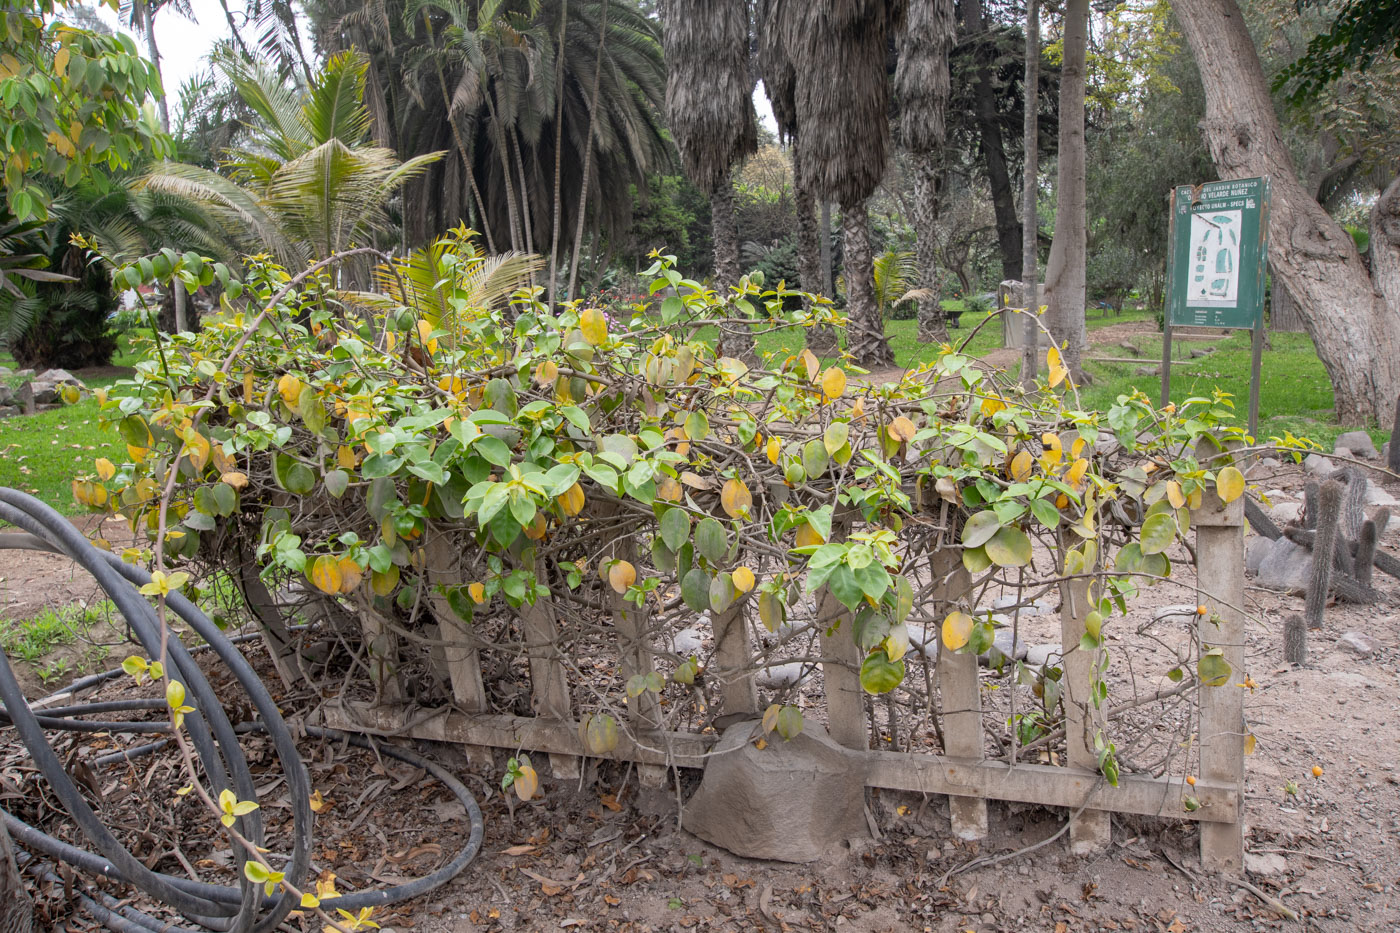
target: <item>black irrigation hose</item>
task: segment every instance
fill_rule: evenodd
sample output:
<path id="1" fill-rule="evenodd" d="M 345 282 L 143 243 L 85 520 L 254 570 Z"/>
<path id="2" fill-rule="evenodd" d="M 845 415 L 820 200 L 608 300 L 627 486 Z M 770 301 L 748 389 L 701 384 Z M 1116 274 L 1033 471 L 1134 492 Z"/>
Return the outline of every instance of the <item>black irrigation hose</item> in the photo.
<path id="1" fill-rule="evenodd" d="M 17 842 L 88 872 L 122 881 L 182 914 L 201 929 L 225 933 L 265 933 L 275 928 L 297 904 L 288 890 L 268 898 L 242 876 L 243 851 L 234 846 L 240 886 L 227 887 L 151 871 L 124 848 L 97 818 L 46 739 L 44 729 L 128 732 L 170 731 L 167 722 L 95 722 L 72 717 L 107 712 L 165 708 L 162 700 L 126 700 L 48 708 L 41 705 L 123 675 L 120 669 L 83 678 L 30 708 L 7 660 L 0 652 L 0 698 L 4 719 L 10 720 L 66 811 L 100 855 L 62 842 L 0 809 L 0 815 Z M 186 686 L 188 701 L 197 710 L 184 718 L 191 743 L 214 791 L 232 788 L 241 800 L 258 799 L 237 734 L 258 731 L 268 733 L 289 786 L 293 812 L 293 853 L 284 869 L 287 881 L 301 889 L 310 863 L 311 824 L 310 783 L 291 733 L 260 678 L 226 635 L 183 595 L 172 591 L 166 605 L 214 650 L 246 693 L 260 721 L 232 725 L 209 684 L 178 637 L 168 638 L 168 670 Z M 42 502 L 16 490 L 0 487 L 0 518 L 30 533 L 14 536 L 19 547 L 34 548 L 37 541 L 75 561 L 100 584 L 152 659 L 161 653 L 161 628 L 153 609 L 136 588 L 151 581 L 149 573 L 91 545 L 68 520 Z M 469 790 L 445 769 L 411 752 L 333 730 L 304 726 L 304 732 L 374 750 L 428 771 L 462 802 L 471 824 L 468 842 L 454 859 L 433 873 L 405 884 L 348 894 L 326 904 L 348 910 L 398 903 L 428 893 L 456 877 L 479 853 L 485 833 L 481 812 Z M 179 929 L 98 892 L 106 907 L 81 894 L 78 902 L 109 929 L 142 933 Z M 94 766 L 127 760 L 167 747 L 173 740 L 164 739 L 96 758 Z M 256 845 L 265 844 L 260 810 L 239 819 L 239 831 Z M 0 535 L 0 550 L 10 546 L 6 535 Z"/>

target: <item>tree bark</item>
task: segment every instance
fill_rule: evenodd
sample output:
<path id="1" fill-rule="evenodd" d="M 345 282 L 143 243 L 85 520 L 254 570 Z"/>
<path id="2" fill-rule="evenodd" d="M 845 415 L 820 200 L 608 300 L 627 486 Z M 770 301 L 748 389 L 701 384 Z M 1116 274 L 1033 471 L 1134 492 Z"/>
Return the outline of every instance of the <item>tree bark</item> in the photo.
<path id="1" fill-rule="evenodd" d="M 1028 391 L 1034 386 L 1038 368 L 1038 329 L 1036 316 L 1038 271 L 1038 68 L 1040 53 L 1038 0 L 1027 0 L 1024 87 L 1024 183 L 1022 209 L 1022 264 L 1021 281 L 1025 284 L 1030 301 L 1030 312 L 1024 320 L 1025 331 L 1020 378 L 1021 386 Z"/>
<path id="2" fill-rule="evenodd" d="M 1021 226 L 1017 213 L 1014 190 L 1010 177 L 998 114 L 997 94 L 992 82 L 991 63 L 980 57 L 974 75 L 975 117 L 993 205 L 1004 278 L 1016 278 L 1022 268 Z M 965 24 L 975 31 L 986 32 L 991 26 L 985 15 L 982 0 L 968 0 L 965 6 Z"/>
<path id="3" fill-rule="evenodd" d="M 739 253 L 739 236 L 734 210 L 732 184 L 726 181 L 710 195 L 716 290 L 725 300 L 730 297 L 729 289 L 738 284 L 741 277 Z M 737 358 L 750 365 L 757 361 L 755 342 L 751 328 L 738 322 L 721 326 L 719 351 L 722 355 Z M 731 314 L 738 315 L 738 309 L 732 309 Z"/>
<path id="4" fill-rule="evenodd" d="M 1305 328 L 1296 305 L 1277 273 L 1273 273 L 1269 323 L 1269 330 L 1279 332 L 1303 332 Z"/>
<path id="5" fill-rule="evenodd" d="M 831 297 L 824 283 L 823 251 L 814 195 L 809 185 L 803 183 L 803 173 L 798 169 L 797 162 L 800 158 L 800 148 L 794 144 L 792 152 L 794 162 L 793 183 L 797 230 L 799 272 L 802 290 Z M 805 328 L 804 341 L 807 347 L 820 356 L 835 355 L 839 348 L 839 340 L 833 327 L 823 325 Z"/>
<path id="6" fill-rule="evenodd" d="M 562 204 L 562 125 L 564 94 L 564 51 L 568 14 L 568 0 L 562 0 L 559 32 L 556 44 L 556 81 L 555 148 L 549 277 L 548 302 L 551 309 L 555 306 L 557 293 L 559 244 Z"/>
<path id="7" fill-rule="evenodd" d="M 831 212 L 831 201 L 822 200 L 820 206 L 820 220 L 819 239 L 820 255 L 822 270 L 822 294 L 828 297 L 834 297 L 834 284 L 833 261 L 831 246 L 832 233 Z"/>
<path id="8" fill-rule="evenodd" d="M 856 204 L 842 207 L 842 220 L 844 255 L 843 272 L 846 286 L 848 329 L 848 348 L 857 364 L 868 369 L 888 368 L 894 365 L 894 355 L 884 332 L 882 316 L 875 299 L 873 275 L 873 258 L 869 238 L 867 204 L 863 201 Z"/>
<path id="9" fill-rule="evenodd" d="M 575 298 L 574 291 L 582 247 L 588 190 L 590 183 L 590 172 L 600 97 L 602 70 L 602 62 L 605 44 L 609 5 L 604 3 L 600 24 L 598 46 L 595 58 L 595 77 L 589 109 L 589 126 L 586 140 L 578 218 L 572 252 L 566 300 Z"/>
<path id="10" fill-rule="evenodd" d="M 1281 132 L 1256 49 L 1236 0 L 1174 0 L 1172 4 L 1199 69 L 1206 98 L 1206 116 L 1201 127 L 1221 179 L 1267 175 L 1271 178 L 1272 197 L 1269 221 L 1269 250 L 1276 277 L 1293 297 L 1333 385 L 1337 418 L 1344 423 L 1358 423 L 1389 416 L 1388 408 L 1400 389 L 1400 280 L 1396 236 L 1372 237 L 1373 262 L 1381 262 L 1373 282 L 1350 236 L 1303 187 Z M 1377 203 L 1371 223 L 1394 232 L 1400 192 L 1393 181 Z"/>
<path id="11" fill-rule="evenodd" d="M 943 344 L 949 341 L 944 312 L 941 306 L 941 279 L 938 266 L 937 225 L 940 209 L 940 177 L 939 166 L 941 152 L 922 152 L 913 155 L 914 181 L 914 225 L 916 233 L 916 257 L 920 289 L 926 293 L 918 302 L 916 339 L 921 343 Z"/>
<path id="12" fill-rule="evenodd" d="M 1085 319 L 1086 283 L 1086 217 L 1084 107 L 1088 0 L 1068 0 L 1064 16 L 1064 49 L 1060 88 L 1058 167 L 1055 230 L 1045 276 L 1045 296 L 1049 329 L 1061 348 L 1063 361 L 1077 381 L 1082 379 L 1082 357 L 1087 338 Z"/>

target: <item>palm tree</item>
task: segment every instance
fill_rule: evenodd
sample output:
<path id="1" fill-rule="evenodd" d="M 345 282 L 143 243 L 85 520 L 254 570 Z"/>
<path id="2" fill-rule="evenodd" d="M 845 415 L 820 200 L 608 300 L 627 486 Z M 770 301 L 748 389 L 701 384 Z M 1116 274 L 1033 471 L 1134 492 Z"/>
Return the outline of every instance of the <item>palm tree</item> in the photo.
<path id="1" fill-rule="evenodd" d="M 757 124 L 752 98 L 753 82 L 749 62 L 749 14 L 747 0 L 667 0 L 664 37 L 667 68 L 666 106 L 668 121 L 689 179 L 710 196 L 716 278 L 721 287 L 736 285 L 739 279 L 739 236 L 734 215 L 732 177 L 733 166 L 745 156 L 757 152 Z M 752 333 L 742 325 L 721 334 L 722 352 L 743 359 L 756 358 Z"/>
<path id="2" fill-rule="evenodd" d="M 941 304 L 941 281 L 937 261 L 936 229 L 940 206 L 940 178 L 946 135 L 946 110 L 950 91 L 949 56 L 955 37 L 953 0 L 910 0 L 895 79 L 900 101 L 901 142 L 910 155 L 914 177 L 913 219 L 918 260 L 918 285 L 924 297 L 919 298 L 917 338 L 921 343 L 946 343 L 948 336 Z"/>
<path id="3" fill-rule="evenodd" d="M 400 163 L 392 151 L 369 144 L 370 115 L 363 102 L 367 61 L 350 51 L 330 57 L 315 83 L 303 92 L 288 86 L 266 67 L 228 58 L 219 64 L 247 106 L 258 116 L 244 144 L 224 151 L 223 173 L 181 163 L 163 163 L 143 178 L 142 187 L 198 210 L 202 228 L 245 252 L 269 252 L 284 266 L 295 268 L 391 232 L 392 222 L 386 207 L 391 197 L 408 181 L 420 175 L 443 154 L 434 151 Z"/>
<path id="4" fill-rule="evenodd" d="M 369 101 L 376 137 L 405 156 L 442 148 L 450 155 L 405 187 L 405 229 L 410 242 L 423 243 L 442 230 L 464 222 L 483 232 L 494 247 L 543 250 L 559 236 L 566 248 L 583 215 L 585 230 L 597 241 L 619 242 L 631 218 L 631 188 L 645 188 L 647 175 L 670 168 L 675 155 L 662 126 L 666 73 L 657 26 L 627 0 L 387 0 L 366 4 L 353 0 L 329 0 L 322 9 L 318 44 L 329 48 L 358 47 L 367 50 L 372 76 Z"/>
<path id="5" fill-rule="evenodd" d="M 848 347 L 857 364 L 872 368 L 894 365 L 894 359 L 875 300 L 870 272 L 873 267 L 866 202 L 884 175 L 888 156 L 889 129 L 887 117 L 889 89 L 886 67 L 887 43 L 898 5 L 888 0 L 813 0 L 801 16 L 784 17 L 781 37 L 796 65 L 795 108 L 798 127 L 799 166 L 803 181 L 821 197 L 837 200 L 841 208 L 847 290 Z"/>

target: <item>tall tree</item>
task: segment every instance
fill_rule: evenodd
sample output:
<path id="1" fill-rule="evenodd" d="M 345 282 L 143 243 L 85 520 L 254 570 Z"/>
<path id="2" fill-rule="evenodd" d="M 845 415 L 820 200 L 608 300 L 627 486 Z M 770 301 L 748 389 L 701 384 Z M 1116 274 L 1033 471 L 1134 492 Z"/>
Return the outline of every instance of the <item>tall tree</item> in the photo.
<path id="1" fill-rule="evenodd" d="M 1038 366 L 1038 243 L 1039 221 L 1038 217 L 1039 169 L 1038 122 L 1040 35 L 1039 0 L 1027 0 L 1024 96 L 1024 139 L 1022 223 L 1023 235 L 1021 280 L 1026 290 L 1028 313 L 1024 322 L 1025 331 L 1020 378 L 1022 387 L 1028 391 L 1033 388 Z"/>
<path id="2" fill-rule="evenodd" d="M 752 100 L 753 81 L 749 58 L 750 30 L 748 0 L 667 0 L 664 9 L 664 44 L 667 68 L 666 113 L 688 177 L 700 188 L 710 194 L 716 279 L 721 289 L 736 284 L 739 278 L 739 237 L 734 218 L 732 172 L 737 161 L 757 150 L 757 123 Z M 749 328 L 739 325 L 721 336 L 724 353 L 741 358 L 754 357 L 753 338 Z"/>
<path id="3" fill-rule="evenodd" d="M 1390 416 L 1400 389 L 1400 177 L 1386 185 L 1371 213 L 1371 272 L 1366 268 L 1351 236 L 1323 210 L 1301 183 L 1275 113 L 1258 54 L 1236 0 L 1173 0 L 1173 6 L 1198 67 L 1206 97 L 1206 119 L 1201 126 L 1218 171 L 1223 180 L 1267 174 L 1272 181 L 1272 201 L 1269 219 L 1270 251 L 1275 277 L 1295 300 L 1334 388 L 1337 416 L 1344 422 L 1361 422 Z"/>
<path id="4" fill-rule="evenodd" d="M 895 81 L 900 100 L 900 128 L 903 145 L 910 154 L 914 178 L 913 224 L 916 232 L 917 282 L 919 292 L 917 339 L 923 343 L 944 343 L 949 339 L 941 303 L 941 279 L 937 259 L 937 229 L 944 150 L 947 141 L 946 112 L 950 90 L 949 55 L 955 39 L 953 0 L 910 0 Z"/>
<path id="5" fill-rule="evenodd" d="M 1085 97 L 1088 0 L 1067 0 L 1064 15 L 1063 63 L 1060 79 L 1059 136 L 1055 226 L 1045 277 L 1045 296 L 1049 329 L 1060 347 L 1064 362 L 1077 379 L 1082 378 L 1082 356 L 1087 338 L 1085 321 L 1087 240 L 1085 170 Z"/>
<path id="6" fill-rule="evenodd" d="M 982 0 L 963 0 L 962 7 L 964 40 L 969 56 L 972 112 L 996 218 L 998 242 L 1001 254 L 1004 279 L 1018 275 L 1022 267 L 1022 231 L 1015 203 L 1015 191 L 1005 143 L 1001 106 L 1005 84 L 1003 72 L 1008 56 L 1001 42 L 1007 32 L 989 15 Z"/>
<path id="7" fill-rule="evenodd" d="M 834 199 L 841 206 L 848 327 L 848 349 L 858 364 L 871 368 L 893 366 L 894 358 L 874 296 L 873 263 L 866 202 L 885 174 L 889 151 L 887 48 L 898 5 L 884 0 L 814 0 L 803 15 L 785 23 L 784 40 L 794 55 L 797 80 L 795 94 L 803 184 L 809 184 L 819 197 Z"/>

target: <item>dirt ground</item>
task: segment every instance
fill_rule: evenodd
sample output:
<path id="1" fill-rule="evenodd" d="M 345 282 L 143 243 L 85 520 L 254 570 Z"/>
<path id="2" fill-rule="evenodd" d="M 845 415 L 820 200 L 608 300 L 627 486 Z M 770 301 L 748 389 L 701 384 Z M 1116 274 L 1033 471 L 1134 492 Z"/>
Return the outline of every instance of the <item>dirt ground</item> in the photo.
<path id="1" fill-rule="evenodd" d="M 1400 581 L 1378 576 L 1379 605 L 1331 606 L 1323 633 L 1312 633 L 1310 665 L 1298 669 L 1282 661 L 1282 619 L 1302 609 L 1303 598 L 1250 586 L 1247 676 L 1257 685 L 1246 695 L 1246 715 L 1259 744 L 1247 761 L 1246 838 L 1251 870 L 1241 879 L 1209 875 L 1199 866 L 1197 830 L 1187 821 L 1115 818 L 1111 848 L 1090 857 L 1070 856 L 1063 837 L 1033 852 L 1016 854 L 1061 829 L 1064 811 L 992 803 L 990 837 L 975 844 L 952 839 L 945 799 L 872 791 L 869 806 L 879 836 L 836 847 L 824 863 L 799 865 L 752 861 L 730 855 L 677 828 L 675 792 L 640 794 L 628 769 L 606 764 L 586 783 L 556 781 L 541 767 L 543 796 L 525 805 L 498 790 L 504 755 L 490 768 L 473 768 L 454 747 L 426 747 L 433 756 L 470 780 L 485 815 L 486 839 L 480 857 L 455 881 L 419 902 L 375 912 L 384 929 L 446 933 L 537 930 L 1012 931 L 1130 930 L 1157 933 L 1227 930 L 1383 931 L 1400 929 L 1400 589 Z M 468 826 L 458 806 L 434 781 L 414 769 L 307 739 L 304 751 L 314 786 L 329 803 L 316 821 L 315 868 L 337 873 L 342 891 L 426 874 L 452 857 Z M 213 880 L 225 869 L 227 853 L 159 789 L 178 778 L 171 761 L 153 758 L 127 774 L 102 775 L 105 812 L 143 858 L 166 871 L 182 871 L 168 841 L 179 838 L 183 853 Z M 93 593 L 59 557 L 12 551 L 0 555 L 2 612 L 8 617 Z M 22 748 L 0 733 L 0 768 L 10 809 L 43 807 Z M 1129 621 L 1150 629 L 1155 608 L 1194 601 L 1185 553 L 1174 561 L 1182 590 L 1146 593 Z M 1287 466 L 1248 477 L 1278 502 L 1299 499 L 1303 474 Z M 44 888 L 38 900 L 57 930 L 95 929 L 64 904 L 61 889 Z M 1374 637 L 1380 648 L 1362 658 L 1335 645 L 1340 634 L 1353 631 Z M 318 697 L 308 693 L 279 698 L 290 715 L 313 708 Z M 267 809 L 274 831 L 287 805 L 269 783 Z M 255 772 L 274 763 L 256 737 L 247 740 Z M 1024 632 L 1030 643 L 1053 636 L 1048 618 Z M 1381 542 L 1391 554 L 1400 553 L 1400 523 Z M 1259 895 L 1278 900 L 1298 917 L 1286 920 Z M 156 808 L 126 789 L 151 786 Z M 1114 343 L 1126 338 L 1108 328 L 1094 338 Z M 1154 633 L 1169 643 L 1174 629 L 1163 622 Z M 265 668 L 260 649 L 250 644 L 247 654 Z M 85 734 L 74 745 L 112 742 Z M 686 774 L 681 789 L 688 794 L 697 777 Z"/>

